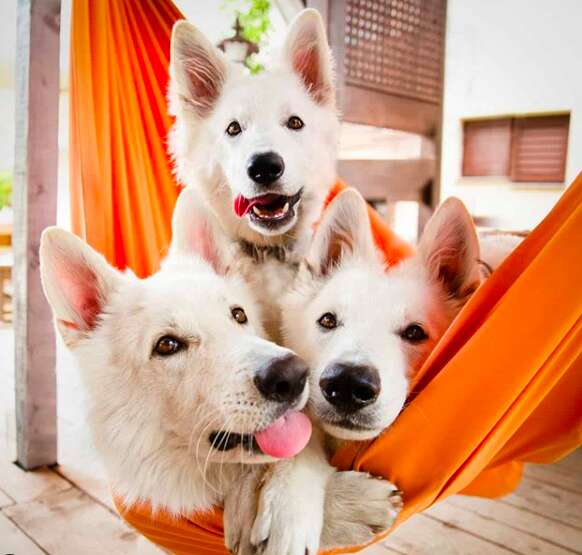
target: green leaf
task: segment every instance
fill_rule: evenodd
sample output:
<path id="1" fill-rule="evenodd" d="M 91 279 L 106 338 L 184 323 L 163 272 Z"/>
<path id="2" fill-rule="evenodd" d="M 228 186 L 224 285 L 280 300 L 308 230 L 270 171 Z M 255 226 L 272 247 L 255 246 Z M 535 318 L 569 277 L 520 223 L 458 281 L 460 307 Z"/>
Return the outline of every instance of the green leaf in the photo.
<path id="1" fill-rule="evenodd" d="M 0 173 L 0 209 L 1 209 L 7 206 L 11 206 L 13 186 L 12 181 L 12 175 L 8 172 Z"/>

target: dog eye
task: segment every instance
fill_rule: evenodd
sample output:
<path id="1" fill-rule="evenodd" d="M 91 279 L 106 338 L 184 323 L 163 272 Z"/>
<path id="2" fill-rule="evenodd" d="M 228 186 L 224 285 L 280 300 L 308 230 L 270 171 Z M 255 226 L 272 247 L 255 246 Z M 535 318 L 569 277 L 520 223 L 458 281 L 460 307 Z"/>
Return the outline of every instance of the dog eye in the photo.
<path id="1" fill-rule="evenodd" d="M 185 348 L 186 344 L 182 341 L 170 335 L 167 335 L 160 338 L 157 342 L 154 348 L 154 354 L 159 355 L 164 357 L 173 355 Z"/>
<path id="2" fill-rule="evenodd" d="M 234 120 L 227 126 L 226 133 L 230 136 L 235 136 L 241 133 L 242 129 L 238 121 Z"/>
<path id="3" fill-rule="evenodd" d="M 334 329 L 338 326 L 337 318 L 335 314 L 329 312 L 324 314 L 319 318 L 318 323 L 321 327 L 329 330 Z"/>
<path id="4" fill-rule="evenodd" d="M 304 123 L 299 117 L 294 115 L 294 116 L 289 117 L 286 124 L 287 127 L 292 130 L 299 130 L 303 128 L 304 127 Z"/>
<path id="5" fill-rule="evenodd" d="M 235 321 L 238 323 L 242 325 L 247 323 L 248 319 L 244 310 L 240 307 L 233 307 L 231 310 L 231 314 Z"/>
<path id="6" fill-rule="evenodd" d="M 418 343 L 428 339 L 428 335 L 421 325 L 417 324 L 412 324 L 403 329 L 400 333 L 400 337 L 406 341 L 413 343 Z"/>

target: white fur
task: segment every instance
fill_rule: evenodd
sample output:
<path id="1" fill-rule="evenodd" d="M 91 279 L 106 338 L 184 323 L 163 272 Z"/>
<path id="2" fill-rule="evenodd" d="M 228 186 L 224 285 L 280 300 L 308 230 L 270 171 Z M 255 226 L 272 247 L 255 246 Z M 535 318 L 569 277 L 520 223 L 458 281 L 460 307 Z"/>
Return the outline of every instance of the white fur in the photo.
<path id="1" fill-rule="evenodd" d="M 520 245 L 523 240 L 523 236 L 500 232 L 501 233 L 492 233 L 484 235 L 480 235 L 479 240 L 481 251 L 481 259 L 493 270 L 500 266 L 510 253 Z"/>
<path id="2" fill-rule="evenodd" d="M 178 22 L 173 29 L 171 54 L 170 109 L 176 119 L 170 138 L 170 148 L 174 158 L 178 177 L 182 183 L 199 191 L 210 210 L 233 240 L 244 239 L 255 244 L 287 244 L 310 237 L 312 223 L 319 217 L 325 196 L 336 177 L 336 151 L 339 126 L 335 108 L 331 58 L 320 16 L 315 10 L 304 10 L 291 26 L 281 54 L 273 58 L 267 70 L 256 76 L 249 75 L 239 66 L 230 62 L 192 25 L 184 21 Z M 252 223 L 249 217 L 239 218 L 233 213 L 233 200 L 239 193 L 250 199 L 262 192 L 247 175 L 247 166 L 252 155 L 272 150 L 282 156 L 286 167 L 276 192 L 292 196 L 302 188 L 304 192 L 295 218 L 274 234 Z M 305 126 L 299 131 L 287 129 L 285 123 L 292 114 L 304 120 Z M 231 138 L 225 131 L 232 120 L 238 120 L 243 130 L 240 135 Z"/>
<path id="3" fill-rule="evenodd" d="M 210 227 L 195 217 L 190 230 L 177 239 L 168 260 L 157 274 L 142 280 L 117 272 L 98 254 L 72 234 L 55 228 L 46 230 L 43 235 L 40 254 L 43 285 L 63 338 L 77 358 L 90 402 L 89 421 L 98 451 L 104 461 L 112 487 L 128 503 L 146 501 L 175 513 L 203 510 L 221 502 L 228 485 L 237 479 L 241 465 L 222 463 L 261 462 L 273 459 L 245 451 L 240 446 L 224 453 L 211 448 L 209 432 L 222 430 L 244 434 L 263 429 L 279 416 L 281 407 L 260 395 L 253 382 L 255 371 L 274 359 L 287 355 L 290 351 L 265 340 L 260 312 L 247 284 L 228 270 L 217 249 Z M 162 357 L 152 352 L 158 339 L 167 334 L 180 338 L 188 346 L 172 356 Z M 230 309 L 242 306 L 249 321 L 241 325 L 234 320 Z M 307 389 L 295 407 L 299 409 L 305 404 Z"/>
<path id="4" fill-rule="evenodd" d="M 410 376 L 425 359 L 479 281 L 477 238 L 469 216 L 460 201 L 448 200 L 431 219 L 421 240 L 417 255 L 395 267 L 386 270 L 375 252 L 363 199 L 355 190 L 347 190 L 334 200 L 318 230 L 307 263 L 299 273 L 295 287 L 283 302 L 283 320 L 285 344 L 299 353 L 311 365 L 309 411 L 331 436 L 343 439 L 368 439 L 376 436 L 394 420 L 404 405 Z M 319 386 L 320 376 L 328 365 L 336 361 L 366 364 L 378 369 L 381 380 L 381 391 L 377 400 L 354 415 L 352 421 L 368 430 L 349 430 L 335 424 L 340 418 L 334 407 L 325 400 Z M 401 338 L 401 333 L 409 324 L 420 323 L 429 335 L 427 340 L 413 345 Z M 327 312 L 335 313 L 340 324 L 335 330 L 325 330 L 318 325 L 318 319 Z"/>

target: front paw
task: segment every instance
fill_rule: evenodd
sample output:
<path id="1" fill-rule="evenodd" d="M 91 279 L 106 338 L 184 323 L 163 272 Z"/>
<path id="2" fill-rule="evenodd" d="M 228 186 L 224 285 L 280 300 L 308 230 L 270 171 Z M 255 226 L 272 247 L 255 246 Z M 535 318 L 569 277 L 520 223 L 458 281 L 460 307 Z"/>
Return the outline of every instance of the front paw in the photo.
<path id="1" fill-rule="evenodd" d="M 258 467 L 249 467 L 233 485 L 225 495 L 223 520 L 225 543 L 227 550 L 234 555 L 257 555 L 257 550 L 251 542 L 251 529 L 256 516 L 258 501 L 258 493 L 262 478 L 262 473 Z"/>
<path id="2" fill-rule="evenodd" d="M 325 502 L 325 517 L 321 540 L 321 549 L 359 545 L 369 542 L 379 533 L 388 530 L 395 521 L 403 506 L 403 500 L 402 493 L 391 483 L 385 480 L 374 477 L 366 473 L 349 471 L 351 472 L 337 472 L 329 479 Z"/>
<path id="3" fill-rule="evenodd" d="M 259 498 L 258 513 L 252 528 L 250 541 L 258 555 L 316 555 L 319 548 L 323 520 L 325 479 L 304 480 L 301 472 L 287 472 L 285 468 L 290 463 L 279 463 L 274 473 L 265 482 Z"/>

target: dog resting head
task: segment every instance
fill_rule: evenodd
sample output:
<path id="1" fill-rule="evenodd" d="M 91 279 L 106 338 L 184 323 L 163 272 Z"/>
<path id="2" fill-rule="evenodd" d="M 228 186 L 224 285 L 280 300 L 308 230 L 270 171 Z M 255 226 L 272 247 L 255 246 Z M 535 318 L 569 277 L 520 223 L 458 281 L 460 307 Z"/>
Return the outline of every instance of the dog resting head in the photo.
<path id="1" fill-rule="evenodd" d="M 41 247 L 41 268 L 43 285 L 62 337 L 79 361 L 90 404 L 89 418 L 96 445 L 104 460 L 114 489 L 130 503 L 142 498 L 177 512 L 205 507 L 219 500 L 216 492 L 204 487 L 221 462 L 260 462 L 293 455 L 305 445 L 310 433 L 309 422 L 295 411 L 302 410 L 307 397 L 305 364 L 293 353 L 264 339 L 261 317 L 246 284 L 231 272 L 217 245 L 214 232 L 194 206 L 183 201 L 174 219 L 180 220 L 186 211 L 190 222 L 181 226 L 164 267 L 156 274 L 143 280 L 121 273 L 108 265 L 104 258 L 71 233 L 54 228 L 44 231 Z"/>
<path id="2" fill-rule="evenodd" d="M 338 122 L 335 106 L 332 61 L 321 18 L 316 10 L 304 10 L 291 25 L 282 51 L 265 71 L 255 76 L 247 74 L 240 65 L 227 61 L 223 55 L 196 27 L 185 21 L 176 22 L 172 34 L 169 96 L 171 113 L 177 118 L 169 141 L 179 179 L 187 186 L 197 189 L 231 236 L 257 244 L 280 244 L 310 231 L 310 226 L 319 216 L 324 198 L 336 177 L 335 169 Z"/>
<path id="3" fill-rule="evenodd" d="M 374 437 L 391 424 L 404 406 L 410 377 L 426 358 L 464 303 L 479 284 L 478 242 L 470 216 L 460 201 L 453 199 L 445 201 L 428 223 L 415 256 L 392 268 L 385 269 L 376 251 L 370 229 L 365 202 L 356 190 L 346 190 L 332 202 L 315 234 L 310 254 L 300 270 L 293 290 L 284 301 L 282 315 L 286 344 L 306 360 L 311 369 L 309 407 L 314 417 L 330 435 L 342 439 L 366 439 Z"/>

